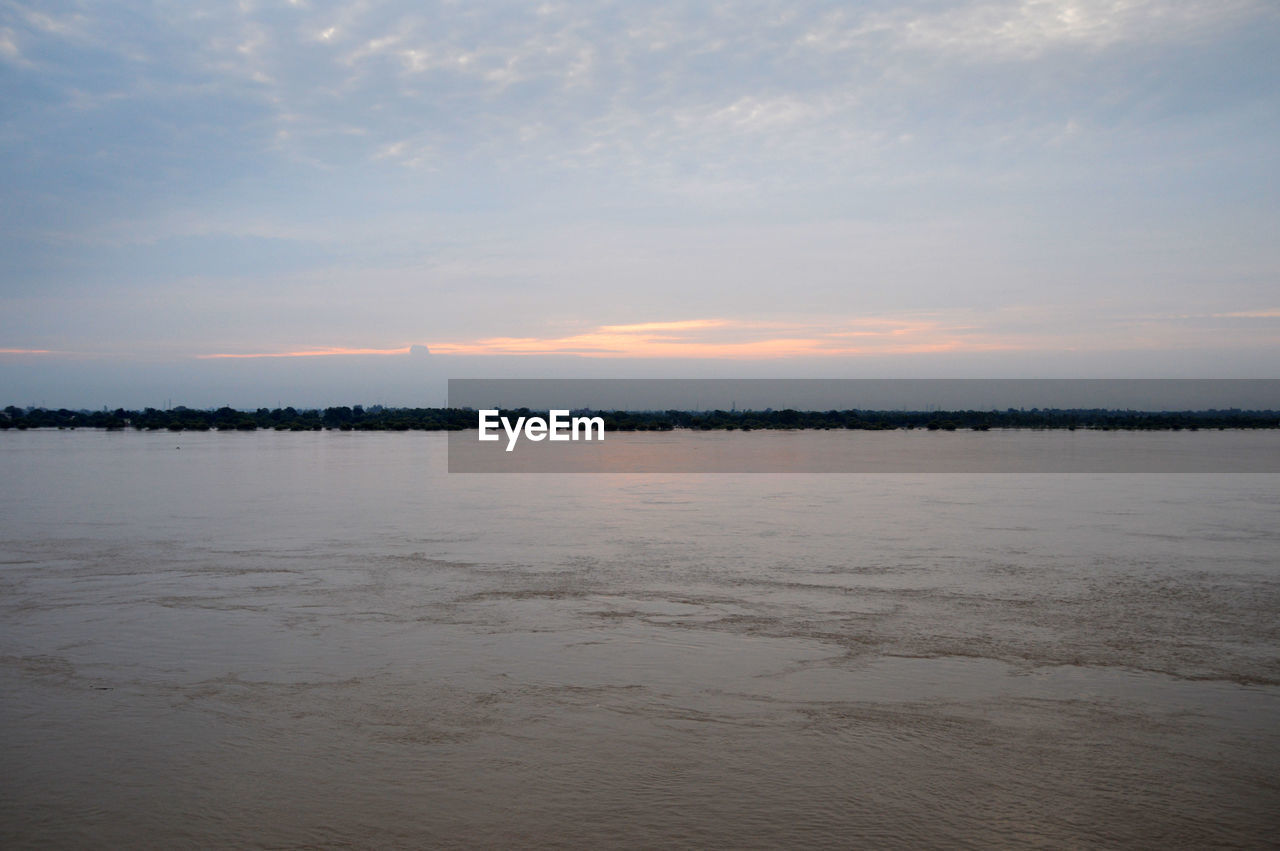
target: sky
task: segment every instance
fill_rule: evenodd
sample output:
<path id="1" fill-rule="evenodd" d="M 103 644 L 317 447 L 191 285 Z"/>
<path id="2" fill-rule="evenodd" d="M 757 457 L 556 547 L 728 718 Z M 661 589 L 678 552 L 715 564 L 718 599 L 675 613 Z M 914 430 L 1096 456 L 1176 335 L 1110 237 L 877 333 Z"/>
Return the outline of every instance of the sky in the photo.
<path id="1" fill-rule="evenodd" d="M 0 404 L 67 406 L 441 404 L 446 377 L 1276 377 L 1280 351 L 1280 6 L 1272 0 L 927 0 L 912 2 L 205 2 L 0 2 Z"/>

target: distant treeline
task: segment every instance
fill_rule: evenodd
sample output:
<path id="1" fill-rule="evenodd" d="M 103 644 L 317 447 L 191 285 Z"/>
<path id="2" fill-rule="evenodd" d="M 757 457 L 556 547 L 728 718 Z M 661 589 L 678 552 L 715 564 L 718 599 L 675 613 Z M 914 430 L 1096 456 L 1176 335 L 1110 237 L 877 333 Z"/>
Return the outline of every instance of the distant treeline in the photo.
<path id="1" fill-rule="evenodd" d="M 698 430 L 783 430 L 828 429 L 877 430 L 909 429 L 986 431 L 993 428 L 1125 430 L 1280 429 L 1280 411 L 1221 410 L 1150 412 L 1097 409 L 1045 409 L 990 411 L 888 411 L 854 410 L 807 411 L 766 409 L 762 411 L 574 411 L 603 417 L 608 431 L 667 431 L 679 428 Z M 475 410 L 451 408 L 395 408 L 357 405 L 316 409 L 275 408 L 246 411 L 226 407 L 210 410 L 186 408 L 100 411 L 7 407 L 0 414 L 0 429 L 59 428 L 89 428 L 185 431 L 321 430 L 400 431 L 414 430 L 451 431 L 476 428 L 478 419 Z M 513 423 L 518 416 L 546 415 L 546 411 L 502 410 Z"/>
<path id="2" fill-rule="evenodd" d="M 99 411 L 6 407 L 0 419 L 0 428 L 90 428 L 185 431 L 252 431 L 260 429 L 291 431 L 309 431 L 327 429 L 354 430 L 458 430 L 477 427 L 475 411 L 444 408 L 386 408 L 379 405 L 367 408 L 357 405 L 321 409 L 265 408 L 247 411 L 224 407 L 208 410 L 179 407 L 165 410 L 146 408 L 140 411 L 121 409 Z"/>

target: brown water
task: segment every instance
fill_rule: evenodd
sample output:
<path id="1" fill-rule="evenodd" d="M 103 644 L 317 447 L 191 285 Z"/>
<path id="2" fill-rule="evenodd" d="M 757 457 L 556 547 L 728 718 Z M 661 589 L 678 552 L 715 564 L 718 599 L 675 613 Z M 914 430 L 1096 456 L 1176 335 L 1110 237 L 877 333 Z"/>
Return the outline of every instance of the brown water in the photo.
<path id="1" fill-rule="evenodd" d="M 0 433 L 0 845 L 84 847 L 823 846 L 1268 846 L 1280 827 L 1280 475 L 446 475 L 443 434 L 173 434 Z M 781 436 L 754 433 L 763 453 Z"/>

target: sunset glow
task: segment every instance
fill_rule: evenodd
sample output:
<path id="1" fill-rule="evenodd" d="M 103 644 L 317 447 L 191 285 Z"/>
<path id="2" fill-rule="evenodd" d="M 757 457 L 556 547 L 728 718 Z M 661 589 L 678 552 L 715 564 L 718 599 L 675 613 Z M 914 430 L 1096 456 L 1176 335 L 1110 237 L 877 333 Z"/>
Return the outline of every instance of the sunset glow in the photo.
<path id="1" fill-rule="evenodd" d="M 1017 348 L 1012 343 L 974 334 L 971 324 L 949 324 L 936 319 L 869 317 L 834 323 L 701 319 L 602 326 L 590 332 L 554 337 L 494 337 L 465 341 L 432 343 L 431 350 L 438 354 L 473 355 L 571 355 L 600 358 L 661 358 L 750 359 L 844 356 L 962 351 L 987 351 Z"/>

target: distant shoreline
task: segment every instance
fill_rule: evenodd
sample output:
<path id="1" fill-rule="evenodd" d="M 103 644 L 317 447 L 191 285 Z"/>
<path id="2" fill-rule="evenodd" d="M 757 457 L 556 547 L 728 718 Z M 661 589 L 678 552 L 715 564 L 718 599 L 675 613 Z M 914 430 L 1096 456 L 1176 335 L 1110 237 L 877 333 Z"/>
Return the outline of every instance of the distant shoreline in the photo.
<path id="1" fill-rule="evenodd" d="M 1269 410 L 1192 410 L 1155 412 L 1112 409 L 1035 409 L 919 411 L 847 410 L 809 411 L 767 409 L 762 411 L 574 411 L 603 417 L 606 431 L 864 430 L 986 431 L 999 429 L 1127 431 L 1157 431 L 1254 429 L 1280 429 L 1280 412 Z M 122 408 L 99 411 L 8 407 L 0 412 L 0 430 L 79 429 L 158 431 L 411 431 L 459 431 L 477 428 L 477 411 L 461 408 L 394 408 L 375 405 L 302 409 L 292 407 L 246 411 L 226 407 L 204 410 L 187 408 L 127 410 Z M 503 412 L 516 415 L 547 413 L 520 409 Z"/>

